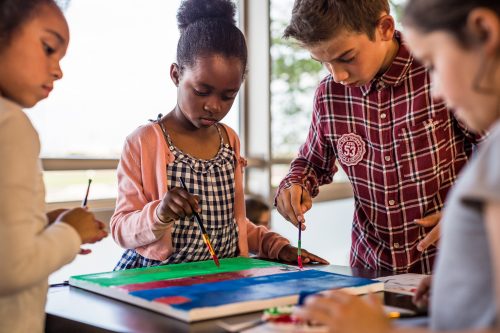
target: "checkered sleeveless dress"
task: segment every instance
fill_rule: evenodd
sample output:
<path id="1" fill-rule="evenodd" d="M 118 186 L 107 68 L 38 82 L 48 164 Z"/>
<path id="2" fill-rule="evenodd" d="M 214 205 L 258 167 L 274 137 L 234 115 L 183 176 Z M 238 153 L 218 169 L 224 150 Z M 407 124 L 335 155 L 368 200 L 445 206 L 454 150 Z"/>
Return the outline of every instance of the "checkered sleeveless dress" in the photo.
<path id="1" fill-rule="evenodd" d="M 235 187 L 234 183 L 235 163 L 235 153 L 228 143 L 224 143 L 220 127 L 216 125 L 220 138 L 220 147 L 216 156 L 209 160 L 197 159 L 183 152 L 174 145 L 162 124 L 158 123 L 161 127 L 171 153 L 175 156 L 175 160 L 167 165 L 167 181 L 169 190 L 175 187 L 182 187 L 179 178 L 183 177 L 190 193 L 199 196 L 201 209 L 200 216 L 216 253 L 219 258 L 235 257 L 239 254 L 237 225 L 234 218 L 234 205 Z M 172 240 L 174 253 L 164 261 L 158 261 L 141 256 L 133 249 L 126 250 L 114 270 L 119 270 L 167 264 L 186 262 L 209 260 L 211 256 L 203 240 L 201 232 L 194 218 L 186 218 L 175 221 L 172 231 Z"/>

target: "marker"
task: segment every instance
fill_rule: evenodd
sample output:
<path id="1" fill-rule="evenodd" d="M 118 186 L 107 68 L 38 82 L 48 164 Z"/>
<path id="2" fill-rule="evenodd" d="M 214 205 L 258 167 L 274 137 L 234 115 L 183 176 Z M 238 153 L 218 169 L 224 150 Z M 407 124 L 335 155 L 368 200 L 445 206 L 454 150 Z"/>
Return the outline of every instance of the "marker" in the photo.
<path id="1" fill-rule="evenodd" d="M 216 254 L 212 246 L 209 238 L 205 228 L 204 227 L 201 221 L 201 219 L 198 213 L 197 212 L 193 212 L 193 214 L 198 225 L 202 233 L 202 236 L 204 241 L 207 246 L 210 253 L 217 267 L 220 267 L 220 264 Z M 189 192 L 185 183 L 183 177 L 179 177 L 182 186 L 185 190 Z"/>

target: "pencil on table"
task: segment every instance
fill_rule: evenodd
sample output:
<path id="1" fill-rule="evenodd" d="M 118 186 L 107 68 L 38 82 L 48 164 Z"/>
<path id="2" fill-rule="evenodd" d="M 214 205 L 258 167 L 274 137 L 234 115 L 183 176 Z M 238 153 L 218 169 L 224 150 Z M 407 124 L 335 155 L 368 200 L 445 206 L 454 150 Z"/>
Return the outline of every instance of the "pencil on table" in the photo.
<path id="1" fill-rule="evenodd" d="M 203 239 L 208 248 L 209 251 L 217 267 L 220 267 L 220 264 L 216 254 L 213 248 L 209 238 L 207 232 L 202 223 L 199 215 L 197 212 L 193 212 L 193 214 L 198 225 L 201 231 Z M 179 177 L 182 186 L 185 190 L 189 192 L 185 183 L 183 177 Z"/>

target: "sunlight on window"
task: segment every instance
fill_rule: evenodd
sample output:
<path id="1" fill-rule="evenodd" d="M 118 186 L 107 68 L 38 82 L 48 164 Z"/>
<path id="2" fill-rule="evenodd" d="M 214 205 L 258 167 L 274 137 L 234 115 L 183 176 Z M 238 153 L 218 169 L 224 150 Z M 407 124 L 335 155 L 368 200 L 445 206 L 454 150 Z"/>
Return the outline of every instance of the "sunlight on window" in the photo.
<path id="1" fill-rule="evenodd" d="M 55 83 L 55 88 L 50 97 L 27 112 L 39 133 L 42 145 L 41 158 L 119 158 L 126 136 L 149 119 L 155 119 L 159 113 L 166 114 L 176 106 L 176 88 L 169 76 L 170 65 L 175 61 L 177 43 L 179 36 L 176 19 L 176 13 L 181 0 L 150 0 L 146 2 L 137 0 L 66 0 L 65 12 L 70 28 L 71 38 L 67 54 L 61 64 L 65 78 Z M 48 202 L 79 200 L 81 189 L 85 187 L 85 172 L 56 171 L 45 173 Z M 97 178 L 92 186 L 94 199 L 116 197 L 116 183 L 114 171 L 99 171 L 100 182 Z M 237 100 L 224 121 L 238 132 L 239 104 Z"/>
<path id="2" fill-rule="evenodd" d="M 72 0 L 67 7 L 66 14 L 71 33 L 71 39 L 67 54 L 62 63 L 64 78 L 55 84 L 55 88 L 50 97 L 28 112 L 41 137 L 42 145 L 42 157 L 119 158 L 125 137 L 136 128 L 150 119 L 155 119 L 158 113 L 166 114 L 176 106 L 176 89 L 170 78 L 169 71 L 171 63 L 175 61 L 177 42 L 179 35 L 176 23 L 176 12 L 181 0 L 150 0 L 146 2 L 137 0 Z M 235 103 L 230 118 L 223 120 L 237 130 L 238 103 Z"/>
<path id="3" fill-rule="evenodd" d="M 312 60 L 309 53 L 292 40 L 284 40 L 282 36 L 291 16 L 294 0 L 272 0 L 270 8 L 271 28 L 271 50 L 272 70 L 271 93 L 272 135 L 272 158 L 293 158 L 296 154 L 301 143 L 305 142 L 311 119 L 314 92 L 319 82 L 327 73 L 318 62 Z"/>
<path id="4" fill-rule="evenodd" d="M 117 183 L 116 170 L 73 170 L 69 171 L 48 171 L 44 172 L 44 182 L 50 186 L 50 191 L 47 192 L 46 199 L 47 202 L 80 201 L 85 194 L 87 186 L 88 179 L 92 179 L 92 184 L 89 193 L 89 201 L 103 199 L 114 198 L 117 194 Z"/>

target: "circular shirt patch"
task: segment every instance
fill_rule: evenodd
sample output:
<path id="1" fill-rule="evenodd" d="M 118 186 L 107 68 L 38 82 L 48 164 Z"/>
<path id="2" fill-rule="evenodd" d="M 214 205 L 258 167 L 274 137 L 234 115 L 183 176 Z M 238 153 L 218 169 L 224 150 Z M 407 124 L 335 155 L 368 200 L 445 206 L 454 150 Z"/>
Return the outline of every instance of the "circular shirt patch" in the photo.
<path id="1" fill-rule="evenodd" d="M 348 166 L 352 166 L 358 164 L 361 160 L 366 152 L 365 143 L 360 136 L 356 134 L 351 133 L 342 135 L 337 144 L 338 157 L 341 163 Z"/>

